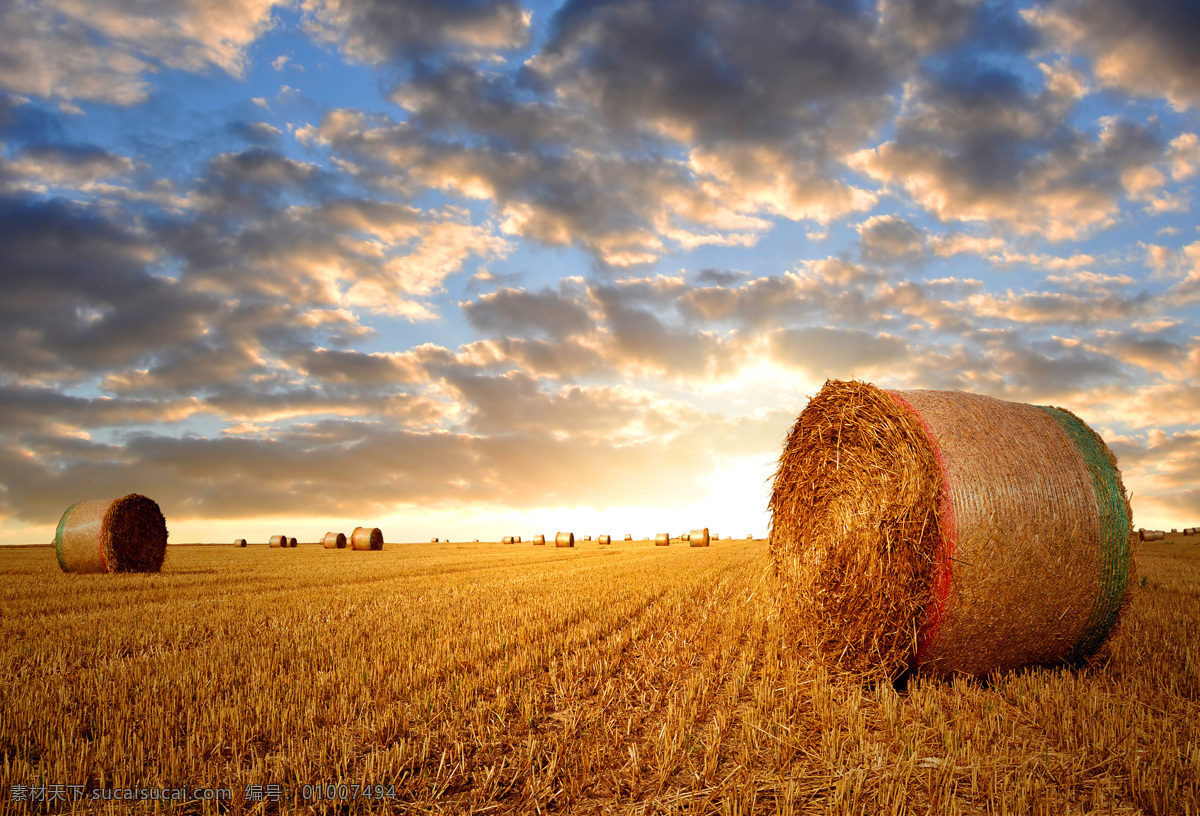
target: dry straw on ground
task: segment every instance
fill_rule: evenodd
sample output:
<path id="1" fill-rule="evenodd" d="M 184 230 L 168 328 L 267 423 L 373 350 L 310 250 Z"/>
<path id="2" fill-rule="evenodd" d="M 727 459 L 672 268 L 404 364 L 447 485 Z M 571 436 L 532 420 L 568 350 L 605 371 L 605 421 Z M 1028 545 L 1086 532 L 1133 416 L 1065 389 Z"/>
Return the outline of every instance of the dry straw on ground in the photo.
<path id="1" fill-rule="evenodd" d="M 598 538 L 598 543 L 602 545 L 606 545 L 611 544 L 611 536 L 607 535 L 600 535 Z"/>
<path id="2" fill-rule="evenodd" d="M 160 572 L 165 556 L 168 533 L 163 515 L 156 502 L 140 494 L 130 494 L 118 499 L 85 501 L 71 505 L 64 513 L 57 526 L 55 544 L 58 563 L 65 573 Z"/>
<path id="3" fill-rule="evenodd" d="M 243 538 L 235 539 L 234 546 L 239 547 L 247 547 L 248 545 L 247 540 Z"/>
<path id="4" fill-rule="evenodd" d="M 688 537 L 688 541 L 692 547 L 708 547 L 710 543 L 710 537 L 708 527 L 705 528 L 692 530 Z"/>
<path id="5" fill-rule="evenodd" d="M 288 545 L 288 536 L 272 536 L 269 540 L 269 546 L 272 548 L 286 548 Z"/>
<path id="6" fill-rule="evenodd" d="M 382 550 L 384 542 L 381 530 L 377 528 L 356 527 L 350 538 L 351 549 L 364 551 L 371 550 Z"/>
<path id="7" fill-rule="evenodd" d="M 347 540 L 345 534 L 340 532 L 327 532 L 321 541 L 325 549 L 344 549 L 347 544 Z"/>
<path id="8" fill-rule="evenodd" d="M 829 381 L 801 413 L 787 440 L 772 489 L 770 547 L 782 592 L 801 640 L 853 671 L 894 675 L 909 667 L 936 674 L 980 675 L 1024 666 L 1083 661 L 1101 646 L 1130 597 L 1133 569 L 1128 501 L 1110 450 L 1079 418 L 1061 409 L 1013 403 L 960 392 L 884 391 L 866 383 Z"/>
<path id="9" fill-rule="evenodd" d="M 545 545 L 545 538 L 544 534 L 540 534 L 535 536 L 532 542 L 535 545 Z"/>
<path id="10" fill-rule="evenodd" d="M 670 538 L 669 533 L 661 533 L 655 535 L 655 546 L 669 546 Z"/>
<path id="11" fill-rule="evenodd" d="M 575 540 L 573 532 L 558 532 L 555 537 L 555 543 L 556 547 L 574 547 L 575 543 Z"/>

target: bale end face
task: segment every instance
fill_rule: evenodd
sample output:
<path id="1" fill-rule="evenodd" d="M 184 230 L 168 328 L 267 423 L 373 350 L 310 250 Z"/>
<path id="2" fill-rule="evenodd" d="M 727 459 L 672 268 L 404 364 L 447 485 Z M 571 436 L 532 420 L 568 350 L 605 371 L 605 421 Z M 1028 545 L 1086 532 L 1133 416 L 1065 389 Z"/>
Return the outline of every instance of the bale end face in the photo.
<path id="1" fill-rule="evenodd" d="M 575 538 L 573 532 L 558 532 L 555 537 L 555 543 L 556 547 L 575 547 Z"/>
<path id="2" fill-rule="evenodd" d="M 159 572 L 165 559 L 168 532 L 163 514 L 155 501 L 139 494 L 129 494 L 119 499 L 77 502 L 65 511 L 57 527 L 55 541 L 56 555 L 62 571 L 73 573 Z"/>

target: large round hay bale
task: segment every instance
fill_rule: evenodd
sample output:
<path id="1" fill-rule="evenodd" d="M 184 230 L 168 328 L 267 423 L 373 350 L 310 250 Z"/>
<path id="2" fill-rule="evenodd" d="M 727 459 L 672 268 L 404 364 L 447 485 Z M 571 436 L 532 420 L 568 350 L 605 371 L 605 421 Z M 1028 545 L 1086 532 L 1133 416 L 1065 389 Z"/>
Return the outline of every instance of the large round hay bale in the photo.
<path id="1" fill-rule="evenodd" d="M 345 549 L 347 542 L 345 534 L 340 532 L 327 532 L 321 541 L 325 549 Z"/>
<path id="2" fill-rule="evenodd" d="M 288 545 L 288 536 L 272 536 L 269 540 L 269 546 L 272 548 L 286 548 Z"/>
<path id="3" fill-rule="evenodd" d="M 850 670 L 894 675 L 910 667 L 933 673 L 979 676 L 1024 666 L 1080 661 L 1095 653 L 1113 627 L 1132 589 L 1131 513 L 1114 457 L 1099 437 L 1081 420 L 1063 409 L 1014 403 L 962 392 L 884 391 L 866 383 L 829 381 L 804 409 L 788 436 L 771 491 L 770 550 L 791 621 L 804 641 Z"/>
<path id="4" fill-rule="evenodd" d="M 514 544 L 514 536 L 504 536 L 501 541 L 502 544 Z"/>
<path id="5" fill-rule="evenodd" d="M 633 539 L 632 534 L 628 533 L 624 535 L 624 540 L 627 541 L 632 541 Z"/>
<path id="6" fill-rule="evenodd" d="M 1165 540 L 1165 531 L 1156 531 L 1155 540 Z"/>
<path id="7" fill-rule="evenodd" d="M 370 550 L 382 550 L 384 542 L 381 530 L 377 528 L 356 527 L 350 538 L 350 545 L 353 550 L 367 551 Z"/>
<path id="8" fill-rule="evenodd" d="M 239 547 L 247 547 L 248 545 L 247 540 L 243 538 L 235 539 L 234 546 Z"/>
<path id="9" fill-rule="evenodd" d="M 669 546 L 670 540 L 670 535 L 667 533 L 661 533 L 655 535 L 655 546 Z"/>
<path id="10" fill-rule="evenodd" d="M 558 532 L 555 537 L 555 543 L 556 547 L 574 547 L 575 543 L 575 540 L 573 532 Z"/>
<path id="11" fill-rule="evenodd" d="M 607 545 L 611 544 L 611 535 L 600 535 L 598 538 L 598 544 L 603 545 Z"/>
<path id="12" fill-rule="evenodd" d="M 535 536 L 532 542 L 535 545 L 545 545 L 545 538 L 544 534 L 540 534 Z"/>
<path id="13" fill-rule="evenodd" d="M 708 528 L 693 529 L 687 538 L 691 547 L 708 547 L 710 544 L 710 537 Z"/>
<path id="14" fill-rule="evenodd" d="M 69 506 L 61 517 L 56 530 L 55 545 L 58 562 L 65 573 L 159 572 L 164 562 L 168 535 L 164 517 L 156 502 L 139 494 L 130 494 L 118 499 L 82 501 Z"/>
<path id="15" fill-rule="evenodd" d="M 298 546 L 297 538 L 291 537 L 288 541 L 288 545 L 290 548 L 294 548 Z"/>

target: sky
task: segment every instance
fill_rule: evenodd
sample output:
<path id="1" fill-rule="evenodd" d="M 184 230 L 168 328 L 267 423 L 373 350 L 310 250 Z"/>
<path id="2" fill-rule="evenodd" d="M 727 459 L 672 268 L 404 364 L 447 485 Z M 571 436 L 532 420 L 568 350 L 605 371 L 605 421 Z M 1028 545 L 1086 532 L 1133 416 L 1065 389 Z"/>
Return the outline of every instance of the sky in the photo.
<path id="1" fill-rule="evenodd" d="M 72 502 L 141 492 L 160 503 L 174 542 L 263 541 L 275 533 L 315 542 L 327 531 L 379 525 L 390 542 L 574 533 L 644 536 L 705 526 L 723 536 L 767 533 L 769 485 L 789 427 L 826 379 L 859 379 L 892 389 L 956 389 L 1073 410 L 1103 436 L 1118 458 L 1138 528 L 1200 526 L 1200 228 L 1195 199 L 1200 163 L 1200 5 L 1190 1 L 764 0 L 0 0 L 0 544 L 45 543 Z"/>

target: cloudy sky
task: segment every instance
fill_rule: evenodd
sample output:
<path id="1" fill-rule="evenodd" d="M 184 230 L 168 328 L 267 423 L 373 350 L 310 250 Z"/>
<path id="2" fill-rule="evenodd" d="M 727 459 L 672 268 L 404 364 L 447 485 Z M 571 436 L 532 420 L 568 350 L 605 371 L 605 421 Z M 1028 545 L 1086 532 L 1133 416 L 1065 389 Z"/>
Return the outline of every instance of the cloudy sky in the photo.
<path id="1" fill-rule="evenodd" d="M 141 492 L 161 503 L 174 541 L 264 540 L 278 531 L 306 540 L 371 522 L 392 541 L 576 532 L 644 535 L 706 525 L 722 535 L 765 534 L 768 483 L 789 425 L 826 378 L 860 378 L 888 388 L 958 389 L 1072 409 L 1100 432 L 1119 456 L 1139 527 L 1200 525 L 1200 233 L 1196 197 L 1200 160 L 1200 5 L 1182 0 L 1073 0 L 1017 3 L 968 0 L 291 0 L 0 0 L 0 543 L 45 542 L 71 502 Z"/>

